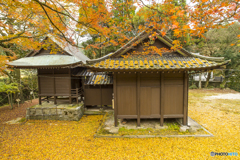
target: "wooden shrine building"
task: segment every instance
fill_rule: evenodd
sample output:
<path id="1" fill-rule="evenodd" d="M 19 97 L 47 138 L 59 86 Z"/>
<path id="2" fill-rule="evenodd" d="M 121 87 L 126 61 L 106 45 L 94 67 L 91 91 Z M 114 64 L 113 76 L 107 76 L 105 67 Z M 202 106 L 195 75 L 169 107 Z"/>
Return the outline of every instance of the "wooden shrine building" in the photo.
<path id="1" fill-rule="evenodd" d="M 215 69 L 227 64 L 230 61 L 224 61 L 224 57 L 209 57 L 193 54 L 183 49 L 181 49 L 171 52 L 162 53 L 162 57 L 159 54 L 143 55 L 132 54 L 133 51 L 144 52 L 142 43 L 150 41 L 149 37 L 152 33 L 144 31 L 134 38 L 128 43 L 113 53 L 111 53 L 101 58 L 87 61 L 87 67 L 93 71 L 113 73 L 114 110 L 114 114 L 115 126 L 117 126 L 117 119 L 137 119 L 137 124 L 140 125 L 140 120 L 146 118 L 160 118 L 160 125 L 162 126 L 165 118 L 183 118 L 183 125 L 187 125 L 188 113 L 188 80 L 189 82 L 188 74 L 195 73 Z M 150 45 L 155 46 L 158 48 L 165 48 L 169 49 L 173 46 L 172 41 L 166 36 L 162 37 L 158 36 L 154 43 Z M 129 54 L 128 58 L 123 58 L 122 55 L 126 55 Z"/>
<path id="2" fill-rule="evenodd" d="M 87 60 L 90 59 L 82 53 L 78 48 L 71 45 L 67 43 L 62 43 L 58 41 L 52 36 L 49 36 L 44 39 L 44 43 L 48 43 L 55 46 L 49 46 L 45 48 L 41 48 L 40 50 L 31 52 L 25 57 L 14 61 L 7 64 L 15 68 L 30 69 L 37 69 L 38 75 L 39 104 L 42 104 L 42 100 L 50 101 L 54 101 L 54 104 L 57 104 L 57 101 L 66 101 L 70 103 L 74 100 L 78 103 L 78 99 L 83 96 L 83 77 L 77 77 L 74 75 L 79 68 L 83 70 Z M 51 53 L 54 48 L 55 53 Z"/>

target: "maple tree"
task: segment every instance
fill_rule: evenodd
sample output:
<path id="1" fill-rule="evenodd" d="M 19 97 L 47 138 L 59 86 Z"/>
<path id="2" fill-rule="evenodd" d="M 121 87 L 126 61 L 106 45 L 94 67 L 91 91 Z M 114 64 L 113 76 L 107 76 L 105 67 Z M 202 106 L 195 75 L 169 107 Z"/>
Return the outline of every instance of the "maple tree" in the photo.
<path id="1" fill-rule="evenodd" d="M 212 1 L 204 0 L 192 0 L 189 6 L 185 1 L 165 0 L 160 3 L 156 0 L 151 1 L 151 5 L 145 4 L 145 1 L 139 0 L 88 0 L 84 1 L 68 0 L 31 0 L 27 1 L 15 0 L 16 1 L 0 0 L 1 15 L 0 24 L 1 29 L 0 34 L 0 45 L 3 50 L 10 54 L 1 56 L 1 62 L 4 62 L 11 57 L 13 57 L 17 54 L 8 49 L 8 45 L 13 43 L 19 45 L 24 49 L 35 49 L 40 47 L 39 38 L 49 33 L 63 37 L 64 40 L 70 42 L 72 45 L 79 46 L 79 39 L 86 36 L 95 37 L 94 42 L 85 46 L 86 50 L 91 49 L 92 54 L 96 54 L 94 49 L 101 51 L 100 56 L 117 49 L 128 42 L 132 38 L 144 30 L 151 30 L 156 29 L 160 31 L 162 36 L 170 33 L 175 37 L 173 49 L 181 48 L 183 43 L 185 43 L 186 36 L 190 37 L 195 36 L 203 37 L 205 32 L 211 29 L 225 27 L 232 24 L 240 19 L 240 12 L 239 10 L 240 4 L 239 0 L 232 1 L 228 0 L 223 1 L 219 0 Z M 136 10 L 140 10 L 145 7 L 152 11 L 142 16 L 144 23 L 139 23 L 136 28 L 134 24 L 134 18 L 136 15 Z M 152 37 L 156 36 L 156 33 L 153 33 Z M 162 51 L 158 51 L 160 55 Z M 0 65 L 5 66 L 4 63 Z M 111 49 L 105 49 L 109 47 Z M 235 35 L 239 37 L 240 35 Z"/>

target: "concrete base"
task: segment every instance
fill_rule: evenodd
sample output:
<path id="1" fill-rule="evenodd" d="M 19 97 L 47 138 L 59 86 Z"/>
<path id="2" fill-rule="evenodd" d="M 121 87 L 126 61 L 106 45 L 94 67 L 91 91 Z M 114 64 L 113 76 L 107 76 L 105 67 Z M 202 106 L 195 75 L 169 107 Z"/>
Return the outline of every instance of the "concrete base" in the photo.
<path id="1" fill-rule="evenodd" d="M 207 130 L 195 121 L 189 117 L 188 118 L 188 126 L 184 125 L 180 122 L 180 119 L 168 119 L 165 121 L 163 126 L 160 126 L 160 124 L 159 119 L 149 119 L 141 120 L 141 126 L 137 127 L 137 121 L 135 120 L 118 119 L 118 127 L 115 127 L 114 122 L 114 116 L 113 111 L 108 111 L 108 113 L 103 117 L 102 121 L 103 121 L 101 125 L 99 127 L 96 134 L 93 136 L 98 138 L 102 137 L 109 138 L 144 138 L 165 137 L 213 137 L 213 135 Z M 148 129 L 150 128 L 154 131 L 152 132 L 158 131 L 159 134 L 151 134 L 149 131 L 149 134 L 143 135 L 138 134 L 134 135 L 119 135 L 119 129 L 135 130 L 142 129 Z M 177 135 L 175 130 L 168 127 L 175 127 L 174 125 L 180 126 L 179 127 L 179 131 L 184 133 L 177 133 Z M 178 120 L 177 121 L 180 125 L 176 124 L 176 120 Z M 164 134 L 164 132 L 166 133 L 168 134 Z M 165 131 L 168 130 L 169 128 L 169 131 Z M 163 132 L 159 131 L 162 130 Z M 190 131 L 188 132 L 185 131 Z"/>
<path id="2" fill-rule="evenodd" d="M 192 119 L 193 118 L 188 117 L 188 125 L 186 126 L 182 125 L 182 119 L 177 119 L 177 122 L 181 125 L 180 130 L 180 132 L 186 132 L 184 131 L 189 130 L 189 132 L 195 132 L 200 129 L 203 129 L 202 126 Z"/>

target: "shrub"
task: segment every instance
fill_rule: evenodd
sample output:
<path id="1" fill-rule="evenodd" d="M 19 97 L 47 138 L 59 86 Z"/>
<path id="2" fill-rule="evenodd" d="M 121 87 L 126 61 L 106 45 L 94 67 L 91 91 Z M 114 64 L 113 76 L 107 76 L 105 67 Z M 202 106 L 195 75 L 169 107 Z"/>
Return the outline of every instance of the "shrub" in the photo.
<path id="1" fill-rule="evenodd" d="M 198 87 L 194 84 L 190 86 L 189 89 L 198 89 Z"/>

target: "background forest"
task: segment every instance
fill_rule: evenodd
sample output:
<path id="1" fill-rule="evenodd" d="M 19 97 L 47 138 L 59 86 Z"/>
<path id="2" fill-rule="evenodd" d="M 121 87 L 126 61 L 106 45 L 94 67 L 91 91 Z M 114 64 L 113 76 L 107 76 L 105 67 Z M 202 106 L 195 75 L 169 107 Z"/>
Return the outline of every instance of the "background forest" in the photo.
<path id="1" fill-rule="evenodd" d="M 90 58 L 98 58 L 115 51 L 134 37 L 145 30 L 157 29 L 161 31 L 162 36 L 166 35 L 173 39 L 174 46 L 171 50 L 175 50 L 183 47 L 194 53 L 199 53 L 203 55 L 217 57 L 225 57 L 226 60 L 231 59 L 231 63 L 225 69 L 213 71 L 215 75 L 224 77 L 224 80 L 219 87 L 224 88 L 228 87 L 240 92 L 240 60 L 240 0 L 233 1 L 227 0 L 223 1 L 193 0 L 189 1 L 183 0 L 180 1 L 176 0 L 150 1 L 144 0 L 89 0 L 83 1 L 67 0 L 33 0 L 25 1 L 17 0 L 13 1 L 5 0 L 0 0 L 0 72 L 1 76 L 0 83 L 0 105 L 7 103 L 16 103 L 18 98 L 22 101 L 29 99 L 36 98 L 37 92 L 37 80 L 36 71 L 33 70 L 21 71 L 6 66 L 8 62 L 25 56 L 30 51 L 37 50 L 42 47 L 49 47 L 50 45 L 41 42 L 49 33 L 60 41 L 67 42 L 77 47 L 81 50 Z M 146 47 L 146 53 L 151 53 L 153 50 L 161 55 L 163 51 Z M 153 40 L 157 36 L 153 34 L 151 38 Z M 212 87 L 205 84 L 203 87 Z"/>

